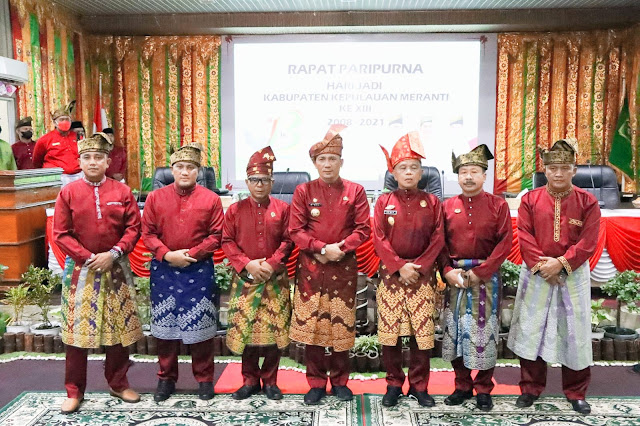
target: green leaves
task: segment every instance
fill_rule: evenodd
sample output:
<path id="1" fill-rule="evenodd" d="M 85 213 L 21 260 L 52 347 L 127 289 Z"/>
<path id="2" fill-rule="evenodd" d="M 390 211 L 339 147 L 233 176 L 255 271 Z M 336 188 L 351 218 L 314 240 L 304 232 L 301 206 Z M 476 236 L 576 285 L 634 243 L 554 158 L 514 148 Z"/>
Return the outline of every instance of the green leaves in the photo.
<path id="1" fill-rule="evenodd" d="M 225 292 L 229 290 L 231 285 L 233 273 L 233 269 L 226 257 L 222 262 L 215 265 L 215 276 L 217 285 L 220 291 L 224 291 Z"/>
<path id="2" fill-rule="evenodd" d="M 503 286 L 516 288 L 518 287 L 520 272 L 521 272 L 521 266 L 507 260 L 505 260 L 501 266 L 500 271 Z"/>

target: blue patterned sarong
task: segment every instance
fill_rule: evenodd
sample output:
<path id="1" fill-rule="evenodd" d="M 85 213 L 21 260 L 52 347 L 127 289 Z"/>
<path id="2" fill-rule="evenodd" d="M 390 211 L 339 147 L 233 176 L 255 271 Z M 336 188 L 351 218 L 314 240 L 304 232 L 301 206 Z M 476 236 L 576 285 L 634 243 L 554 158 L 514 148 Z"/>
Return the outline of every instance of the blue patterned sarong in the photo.
<path id="1" fill-rule="evenodd" d="M 198 343 L 214 337 L 217 329 L 216 320 L 216 309 L 213 301 L 216 290 L 215 277 L 215 272 L 212 259 L 196 262 L 184 268 L 174 268 L 164 261 L 160 262 L 154 259 L 151 262 L 150 278 L 151 286 L 151 312 L 152 316 L 151 333 L 157 338 L 168 340 L 181 340 L 186 344 Z"/>

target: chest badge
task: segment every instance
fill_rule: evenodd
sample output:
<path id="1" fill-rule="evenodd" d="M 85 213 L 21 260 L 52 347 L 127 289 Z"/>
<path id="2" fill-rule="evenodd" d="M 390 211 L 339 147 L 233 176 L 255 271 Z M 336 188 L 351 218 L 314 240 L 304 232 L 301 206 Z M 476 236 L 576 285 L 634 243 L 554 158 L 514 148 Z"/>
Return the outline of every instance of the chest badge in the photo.
<path id="1" fill-rule="evenodd" d="M 385 210 L 391 210 L 395 209 L 395 205 L 391 204 L 387 206 L 386 205 Z"/>
<path id="2" fill-rule="evenodd" d="M 461 213 L 461 209 L 457 208 L 459 209 L 455 209 L 454 212 L 454 213 L 458 214 Z"/>
<path id="3" fill-rule="evenodd" d="M 310 212 L 310 213 L 312 217 L 319 217 L 320 215 L 320 210 L 316 208 L 313 208 Z"/>
<path id="4" fill-rule="evenodd" d="M 420 206 L 424 208 L 428 205 L 427 204 L 426 200 L 421 200 L 420 202 Z"/>
<path id="5" fill-rule="evenodd" d="M 276 217 L 276 213 L 275 212 L 271 212 L 270 214 L 272 218 L 275 218 Z"/>
<path id="6" fill-rule="evenodd" d="M 389 225 L 393 226 L 395 222 L 395 218 L 393 216 L 389 216 L 387 220 L 389 224 Z"/>
<path id="7" fill-rule="evenodd" d="M 346 196 L 344 196 L 343 198 L 343 202 L 344 201 L 348 202 L 349 200 L 350 199 Z"/>
<path id="8" fill-rule="evenodd" d="M 317 203 L 318 201 L 318 199 L 317 198 L 313 198 L 313 203 Z"/>

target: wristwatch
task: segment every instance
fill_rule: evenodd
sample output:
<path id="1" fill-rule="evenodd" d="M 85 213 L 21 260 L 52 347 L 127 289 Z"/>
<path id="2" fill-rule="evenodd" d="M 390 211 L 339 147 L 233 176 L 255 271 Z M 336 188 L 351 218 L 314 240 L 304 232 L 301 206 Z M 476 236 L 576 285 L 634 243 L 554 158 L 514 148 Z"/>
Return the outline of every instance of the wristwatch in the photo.
<path id="1" fill-rule="evenodd" d="M 325 255 L 326 253 L 326 245 L 322 247 L 320 253 L 321 255 Z"/>

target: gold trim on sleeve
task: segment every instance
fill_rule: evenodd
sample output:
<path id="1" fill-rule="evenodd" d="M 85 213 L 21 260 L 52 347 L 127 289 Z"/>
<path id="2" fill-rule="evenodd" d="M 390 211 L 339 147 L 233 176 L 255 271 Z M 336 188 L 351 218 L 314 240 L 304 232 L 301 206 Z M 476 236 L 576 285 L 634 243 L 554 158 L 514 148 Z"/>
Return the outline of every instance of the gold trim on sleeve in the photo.
<path id="1" fill-rule="evenodd" d="M 561 256 L 557 258 L 562 264 L 568 275 L 572 273 L 572 269 L 569 263 L 564 256 Z"/>

